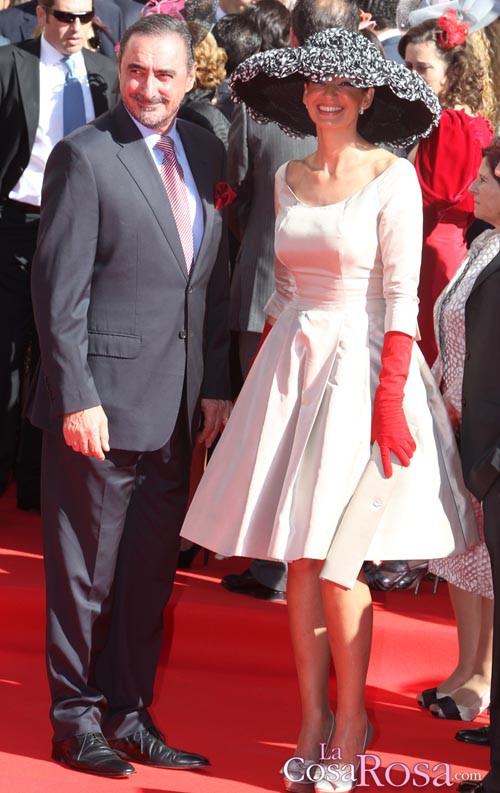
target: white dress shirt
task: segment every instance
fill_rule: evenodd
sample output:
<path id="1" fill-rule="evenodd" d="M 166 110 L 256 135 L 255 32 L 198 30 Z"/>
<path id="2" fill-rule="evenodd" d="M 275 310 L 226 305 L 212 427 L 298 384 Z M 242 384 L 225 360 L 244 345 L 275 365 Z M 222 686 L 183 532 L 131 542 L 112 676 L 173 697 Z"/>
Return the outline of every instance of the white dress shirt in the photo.
<path id="1" fill-rule="evenodd" d="M 194 260 L 196 260 L 202 241 L 204 230 L 204 223 L 203 208 L 197 187 L 184 149 L 177 129 L 175 120 L 167 135 L 172 139 L 176 157 L 182 168 L 188 197 L 188 203 L 193 234 L 194 254 Z M 146 127 L 139 122 L 129 113 L 144 139 L 160 174 L 164 153 L 155 147 L 161 136 L 156 132 Z"/>
<path id="2" fill-rule="evenodd" d="M 10 199 L 40 207 L 43 176 L 47 160 L 55 144 L 63 138 L 63 92 L 67 71 L 62 62 L 64 56 L 53 47 L 42 34 L 41 41 L 40 66 L 39 119 L 33 146 L 28 164 L 19 180 L 9 194 Z M 73 56 L 75 67 L 75 74 L 82 86 L 86 119 L 87 123 L 95 118 L 95 112 L 83 55 L 81 51 Z"/>

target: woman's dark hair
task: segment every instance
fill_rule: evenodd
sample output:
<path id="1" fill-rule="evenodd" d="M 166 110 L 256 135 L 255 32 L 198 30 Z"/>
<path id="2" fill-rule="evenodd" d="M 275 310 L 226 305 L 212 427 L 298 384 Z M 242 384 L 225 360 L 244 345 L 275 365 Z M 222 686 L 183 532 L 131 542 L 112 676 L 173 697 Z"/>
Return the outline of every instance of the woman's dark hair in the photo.
<path id="1" fill-rule="evenodd" d="M 500 184 L 500 176 L 495 175 L 495 170 L 500 164 L 500 136 L 496 136 L 490 145 L 482 150 L 482 156 L 488 163 L 492 174 L 498 183 Z"/>
<path id="2" fill-rule="evenodd" d="M 227 55 L 226 71 L 228 77 L 238 65 L 252 55 L 260 51 L 262 46 L 262 37 L 252 19 L 245 14 L 229 14 L 221 18 L 211 31 L 219 46 L 225 50 Z"/>
<path id="3" fill-rule="evenodd" d="M 192 37 L 187 24 L 183 21 L 173 17 L 162 14 L 152 14 L 140 18 L 126 30 L 120 42 L 118 57 L 118 61 L 120 65 L 126 47 L 131 38 L 135 35 L 154 36 L 160 36 L 174 33 L 179 35 L 184 42 L 186 50 L 187 67 L 189 72 L 194 67 L 194 57 Z"/>
<path id="4" fill-rule="evenodd" d="M 446 85 L 439 97 L 441 105 L 445 109 L 453 108 L 457 105 L 467 106 L 473 113 L 477 113 L 482 105 L 482 94 L 483 70 L 468 41 L 451 48 L 443 48 L 439 42 L 440 29 L 437 25 L 437 20 L 428 20 L 409 29 L 401 38 L 398 45 L 398 52 L 404 59 L 407 45 L 428 42 L 434 42 L 438 54 L 446 64 Z"/>
<path id="5" fill-rule="evenodd" d="M 256 5 L 248 7 L 244 14 L 250 17 L 255 24 L 262 37 L 262 51 L 289 46 L 290 38 L 291 17 L 290 13 L 280 0 L 260 0 Z"/>

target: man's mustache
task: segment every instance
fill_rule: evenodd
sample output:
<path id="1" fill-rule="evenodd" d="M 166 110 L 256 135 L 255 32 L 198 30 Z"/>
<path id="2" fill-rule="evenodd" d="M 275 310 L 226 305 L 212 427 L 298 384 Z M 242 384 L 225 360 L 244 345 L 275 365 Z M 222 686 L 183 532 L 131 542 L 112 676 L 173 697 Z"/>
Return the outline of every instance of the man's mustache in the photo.
<path id="1" fill-rule="evenodd" d="M 164 104 L 167 102 L 166 98 L 160 96 L 150 97 L 146 97 L 140 94 L 133 95 L 133 99 L 145 103 L 154 105 L 159 104 Z"/>

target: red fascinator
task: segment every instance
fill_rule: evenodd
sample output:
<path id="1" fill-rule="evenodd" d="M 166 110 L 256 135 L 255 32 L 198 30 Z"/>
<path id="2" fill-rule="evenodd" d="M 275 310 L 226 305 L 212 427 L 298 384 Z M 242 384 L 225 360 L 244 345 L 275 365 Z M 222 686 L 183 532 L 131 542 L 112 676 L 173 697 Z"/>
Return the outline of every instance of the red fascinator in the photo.
<path id="1" fill-rule="evenodd" d="M 438 37 L 438 44 L 444 49 L 450 49 L 464 43 L 469 32 L 469 26 L 467 22 L 461 22 L 458 18 L 455 9 L 449 9 L 437 20 L 436 25 L 440 30 Z"/>

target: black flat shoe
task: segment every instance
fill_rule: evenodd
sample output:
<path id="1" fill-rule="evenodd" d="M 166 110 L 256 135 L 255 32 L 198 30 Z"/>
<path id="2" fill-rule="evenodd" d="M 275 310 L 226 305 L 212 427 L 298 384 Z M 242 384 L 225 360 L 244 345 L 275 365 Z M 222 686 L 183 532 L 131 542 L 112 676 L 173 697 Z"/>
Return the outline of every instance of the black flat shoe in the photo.
<path id="1" fill-rule="evenodd" d="M 135 773 L 135 769 L 112 749 L 102 734 L 98 733 L 88 733 L 60 741 L 53 741 L 52 758 L 70 769 L 110 778 L 125 778 Z"/>
<path id="2" fill-rule="evenodd" d="M 457 786 L 457 790 L 461 793 L 486 793 L 483 785 L 482 781 L 477 782 L 469 781 L 463 781 Z"/>
<path id="3" fill-rule="evenodd" d="M 476 744 L 474 745 L 490 746 L 490 726 L 483 726 L 483 727 L 472 729 L 466 729 L 458 731 L 455 736 L 456 740 L 467 743 Z"/>
<path id="4" fill-rule="evenodd" d="M 209 760 L 201 755 L 176 749 L 167 745 L 161 732 L 154 727 L 150 727 L 120 739 L 110 739 L 109 744 L 119 756 L 141 764 L 163 768 L 183 770 L 190 770 L 210 766 Z"/>
<path id="5" fill-rule="evenodd" d="M 240 574 L 231 574 L 223 577 L 221 581 L 222 586 L 234 594 L 241 594 L 254 597 L 258 599 L 279 602 L 286 601 L 286 593 L 265 586 L 255 579 L 249 569 Z"/>
<path id="6" fill-rule="evenodd" d="M 437 687 L 433 687 L 422 691 L 416 698 L 419 705 L 424 708 L 429 708 L 430 704 L 435 704 L 437 701 Z"/>

